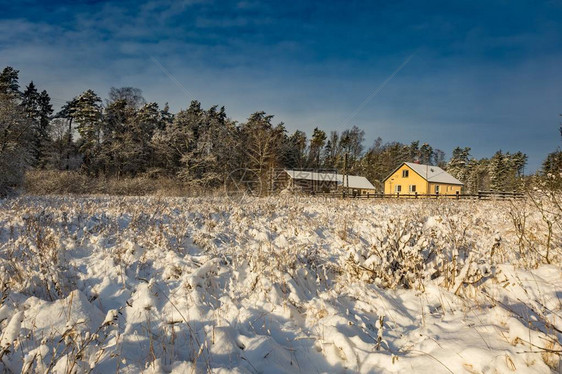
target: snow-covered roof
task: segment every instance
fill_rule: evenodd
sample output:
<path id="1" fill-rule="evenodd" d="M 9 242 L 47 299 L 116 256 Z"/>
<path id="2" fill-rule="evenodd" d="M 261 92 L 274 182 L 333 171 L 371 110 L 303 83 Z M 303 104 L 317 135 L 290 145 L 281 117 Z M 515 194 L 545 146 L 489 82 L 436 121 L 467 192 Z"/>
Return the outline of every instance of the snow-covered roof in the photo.
<path id="1" fill-rule="evenodd" d="M 322 172 L 307 171 L 299 170 L 285 170 L 289 176 L 293 179 L 310 180 L 314 181 L 331 182 L 336 182 L 338 186 L 344 186 L 344 175 L 336 173 Z M 348 175 L 349 184 L 348 188 L 363 189 L 370 189 L 375 190 L 375 187 L 364 177 L 360 176 L 356 176 Z"/>
<path id="2" fill-rule="evenodd" d="M 438 183 L 448 184 L 463 185 L 463 183 L 439 167 L 435 166 L 406 162 L 405 164 L 413 170 L 418 174 L 429 182 Z"/>

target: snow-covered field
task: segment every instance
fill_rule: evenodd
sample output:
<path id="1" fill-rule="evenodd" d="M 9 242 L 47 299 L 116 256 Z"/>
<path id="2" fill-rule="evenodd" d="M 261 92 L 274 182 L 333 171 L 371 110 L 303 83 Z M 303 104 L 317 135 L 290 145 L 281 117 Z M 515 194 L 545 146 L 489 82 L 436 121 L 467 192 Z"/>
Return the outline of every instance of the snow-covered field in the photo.
<path id="1" fill-rule="evenodd" d="M 0 201 L 0 372 L 146 372 L 333 373 L 343 372 L 388 373 L 410 372 L 455 373 L 559 372 L 562 323 L 562 235 L 555 208 L 522 202 L 414 201 L 350 201 L 284 197 L 236 202 L 223 198 L 22 197 Z"/>

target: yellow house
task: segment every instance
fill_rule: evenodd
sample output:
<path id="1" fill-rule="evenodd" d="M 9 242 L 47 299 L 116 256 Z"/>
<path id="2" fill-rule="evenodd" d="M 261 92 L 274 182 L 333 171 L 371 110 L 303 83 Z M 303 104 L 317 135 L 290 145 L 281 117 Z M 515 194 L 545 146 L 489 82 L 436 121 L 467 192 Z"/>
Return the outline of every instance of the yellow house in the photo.
<path id="1" fill-rule="evenodd" d="M 413 195 L 417 194 L 421 195 L 428 194 L 453 195 L 460 194 L 462 189 L 463 183 L 442 169 L 436 166 L 405 162 L 391 173 L 384 181 L 384 193 L 388 194 Z"/>

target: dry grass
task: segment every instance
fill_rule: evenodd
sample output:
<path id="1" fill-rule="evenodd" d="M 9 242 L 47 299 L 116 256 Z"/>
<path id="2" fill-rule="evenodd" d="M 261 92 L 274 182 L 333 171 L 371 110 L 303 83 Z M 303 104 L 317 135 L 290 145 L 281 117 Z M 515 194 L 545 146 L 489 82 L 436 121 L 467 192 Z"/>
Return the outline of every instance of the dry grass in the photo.
<path id="1" fill-rule="evenodd" d="M 25 193 L 32 195 L 58 195 L 73 194 L 77 195 L 98 194 L 124 196 L 197 196 L 203 193 L 203 189 L 190 186 L 178 180 L 164 177 L 154 178 L 143 176 L 132 178 L 116 178 L 90 177 L 84 174 L 74 171 L 37 170 L 27 171 L 25 178 L 24 187 Z"/>

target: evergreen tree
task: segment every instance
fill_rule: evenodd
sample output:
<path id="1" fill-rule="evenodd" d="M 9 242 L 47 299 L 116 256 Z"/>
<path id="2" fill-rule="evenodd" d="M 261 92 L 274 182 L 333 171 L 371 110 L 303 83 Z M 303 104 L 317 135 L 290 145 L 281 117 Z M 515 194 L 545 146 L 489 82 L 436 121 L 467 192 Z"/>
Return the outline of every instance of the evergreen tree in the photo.
<path id="1" fill-rule="evenodd" d="M 433 161 L 434 152 L 432 147 L 429 144 L 425 143 L 420 147 L 419 153 L 420 157 L 420 161 L 422 164 L 431 165 Z"/>
<path id="2" fill-rule="evenodd" d="M 466 179 L 464 187 L 468 193 L 476 194 L 480 191 L 485 191 L 490 190 L 490 173 L 489 160 L 485 158 L 483 159 L 477 160 L 473 158 L 468 163 L 466 169 Z"/>
<path id="3" fill-rule="evenodd" d="M 435 149 L 433 153 L 433 164 L 444 169 L 446 167 L 445 156 L 445 152 L 439 149 Z"/>
<path id="4" fill-rule="evenodd" d="M 348 154 L 348 163 L 347 168 L 349 173 L 355 173 L 359 170 L 360 164 L 358 162 L 363 154 L 364 131 L 355 126 L 350 129 L 344 130 L 340 138 L 340 145 L 339 147 L 343 155 Z M 343 157 L 341 157 L 338 164 L 338 169 L 343 170 L 345 166 Z"/>
<path id="5" fill-rule="evenodd" d="M 198 101 L 192 101 L 189 108 L 181 111 L 174 117 L 172 124 L 164 124 L 162 129 L 155 129 L 151 144 L 154 148 L 154 170 L 167 170 L 185 181 L 198 187 L 207 186 L 216 187 L 222 183 L 229 172 L 241 166 L 238 162 L 243 159 L 237 155 L 241 150 L 239 145 L 238 132 L 234 122 L 230 121 L 226 116 L 224 107 L 213 106 L 208 110 L 203 110 Z M 163 116 L 160 121 L 169 121 L 168 117 Z"/>
<path id="6" fill-rule="evenodd" d="M 161 119 L 158 129 L 161 130 L 165 129 L 168 126 L 173 122 L 174 116 L 171 112 L 170 114 L 170 109 L 168 103 L 166 103 L 163 108 L 160 115 Z"/>
<path id="7" fill-rule="evenodd" d="M 527 162 L 527 155 L 519 151 L 513 154 L 507 154 L 508 162 L 508 177 L 507 182 L 505 188 L 509 190 L 520 190 L 523 185 L 523 176 L 524 168 Z"/>
<path id="8" fill-rule="evenodd" d="M 135 156 L 129 159 L 136 160 L 136 164 L 131 169 L 132 173 L 144 172 L 149 167 L 153 165 L 154 161 L 154 151 L 151 142 L 154 133 L 157 129 L 162 127 L 162 119 L 161 112 L 157 103 L 145 103 L 136 113 L 127 132 L 129 135 L 127 146 Z"/>
<path id="9" fill-rule="evenodd" d="M 200 102 L 193 100 L 187 110 L 182 110 L 175 115 L 172 122 L 163 128 L 156 130 L 151 142 L 156 154 L 156 164 L 171 175 L 178 175 L 182 167 L 182 158 L 192 151 L 198 125 L 203 115 Z"/>
<path id="10" fill-rule="evenodd" d="M 325 132 L 316 127 L 313 132 L 310 144 L 308 159 L 308 164 L 309 168 L 313 168 L 317 169 L 321 167 L 322 164 L 321 159 L 321 154 L 325 144 L 327 136 Z"/>
<path id="11" fill-rule="evenodd" d="M 16 187 L 22 184 L 25 171 L 31 160 L 32 134 L 32 127 L 29 119 L 13 94 L 5 91 L 0 93 L 0 196 L 7 194 L 11 188 Z"/>
<path id="12" fill-rule="evenodd" d="M 52 141 L 50 137 L 51 128 L 50 127 L 50 118 L 53 113 L 53 109 L 50 101 L 50 97 L 45 89 L 39 94 L 38 101 L 38 118 L 36 122 L 35 134 L 36 140 L 35 144 L 36 148 L 36 157 L 37 165 L 42 168 L 46 167 L 46 166 L 49 161 L 49 155 L 51 151 Z"/>
<path id="13" fill-rule="evenodd" d="M 340 144 L 339 139 L 339 135 L 337 131 L 332 131 L 327 141 L 324 151 L 324 167 L 328 169 L 335 169 L 337 164 L 339 163 L 339 159 L 341 155 Z"/>
<path id="14" fill-rule="evenodd" d="M 306 160 L 306 155 L 307 139 L 306 135 L 303 131 L 297 130 L 289 137 L 285 136 L 283 142 L 282 158 L 282 162 L 283 166 L 289 169 L 304 169 L 307 163 Z"/>
<path id="15" fill-rule="evenodd" d="M 267 115 L 264 111 L 254 113 L 249 117 L 247 122 L 241 125 L 240 133 L 242 142 L 247 159 L 246 166 L 251 169 L 254 169 L 258 175 L 263 176 L 272 167 L 280 166 L 281 146 L 285 130 L 283 122 L 275 126 L 271 123 L 273 116 Z"/>
<path id="16" fill-rule="evenodd" d="M 39 94 L 32 80 L 26 88 L 22 95 L 21 105 L 26 116 L 32 125 L 33 137 L 33 147 L 32 152 L 33 160 L 32 164 L 37 167 L 42 151 L 42 141 L 46 134 L 41 133 L 40 122 L 40 115 Z"/>
<path id="17" fill-rule="evenodd" d="M 4 68 L 0 75 L 0 94 L 7 95 L 11 97 L 19 97 L 19 85 L 18 81 L 19 75 L 19 71 L 9 66 Z"/>
<path id="18" fill-rule="evenodd" d="M 381 138 L 377 138 L 374 143 L 365 154 L 361 163 L 362 165 L 361 174 L 365 175 L 372 183 L 376 183 L 382 188 L 382 181 L 394 170 L 404 162 L 411 161 L 412 151 L 417 148 L 415 144 L 410 146 L 397 142 L 383 143 Z"/>
<path id="19" fill-rule="evenodd" d="M 411 162 L 421 162 L 421 155 L 419 147 L 419 141 L 412 141 L 409 148 L 409 156 L 408 161 Z"/>
<path id="20" fill-rule="evenodd" d="M 73 129 L 72 125 L 73 121 L 73 116 L 76 108 L 77 102 L 77 97 L 65 103 L 59 112 L 54 115 L 55 119 L 62 119 L 65 123 L 67 128 L 65 132 L 64 151 L 64 156 L 61 160 L 60 168 L 67 170 L 71 170 L 71 160 L 79 157 L 77 150 L 75 148 L 73 138 Z M 59 122 L 58 127 L 63 126 Z M 62 147 L 62 144 L 59 144 L 59 147 Z"/>
<path id="21" fill-rule="evenodd" d="M 496 191 L 501 191 L 505 188 L 506 181 L 508 174 L 508 166 L 506 163 L 506 158 L 504 153 L 499 149 L 490 160 L 489 168 L 490 178 L 490 186 L 491 190 Z"/>
<path id="22" fill-rule="evenodd" d="M 556 151 L 548 154 L 546 158 L 542 164 L 541 174 L 544 176 L 553 176 L 562 177 L 562 153 L 561 149 Z"/>
<path id="23" fill-rule="evenodd" d="M 206 112 L 209 123 L 211 145 L 208 151 L 214 155 L 210 164 L 210 173 L 205 176 L 206 184 L 212 186 L 218 183 L 224 183 L 226 177 L 237 167 L 240 160 L 240 145 L 239 132 L 234 122 L 227 118 L 224 106 L 217 111 L 215 106 Z"/>
<path id="24" fill-rule="evenodd" d="M 76 98 L 75 106 L 73 109 L 72 116 L 77 123 L 77 129 L 81 137 L 80 142 L 80 151 L 83 156 L 85 169 L 88 173 L 97 175 L 99 171 L 98 158 L 100 151 L 100 147 L 102 131 L 102 117 L 101 98 L 91 90 L 87 90 Z"/>
<path id="25" fill-rule="evenodd" d="M 129 144 L 131 124 L 136 113 L 135 108 L 130 105 L 125 99 L 118 99 L 114 101 L 108 102 L 104 112 L 103 122 L 100 126 L 102 130 L 103 136 L 100 143 L 98 160 L 106 175 L 115 175 L 119 178 L 125 173 L 132 174 L 131 163 L 135 163 L 137 160 L 134 154 L 132 154 L 130 148 L 135 146 L 135 144 Z"/>
<path id="26" fill-rule="evenodd" d="M 524 173 L 524 168 L 526 164 L 528 159 L 527 155 L 519 151 L 511 155 L 511 161 L 513 169 L 513 171 L 516 177 L 522 177 Z"/>
<path id="27" fill-rule="evenodd" d="M 467 147 L 463 148 L 457 147 L 452 151 L 452 156 L 446 168 L 447 172 L 462 182 L 466 185 L 468 181 L 470 172 L 469 164 L 470 158 L 470 152 L 471 148 Z"/>

